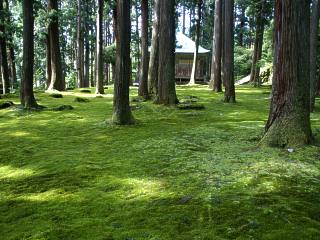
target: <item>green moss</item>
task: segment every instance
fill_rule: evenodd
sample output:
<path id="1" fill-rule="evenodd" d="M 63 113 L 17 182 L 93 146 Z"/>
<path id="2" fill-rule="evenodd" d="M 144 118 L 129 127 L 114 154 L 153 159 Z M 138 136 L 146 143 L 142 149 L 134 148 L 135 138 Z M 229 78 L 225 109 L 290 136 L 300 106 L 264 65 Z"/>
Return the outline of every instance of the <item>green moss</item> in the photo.
<path id="1" fill-rule="evenodd" d="M 53 111 L 29 112 L 12 108 L 0 111 L 0 213 L 0 225 L 1 239 L 116 239 L 166 239 L 170 240 L 213 239 L 317 239 L 320 234 L 320 151 L 318 146 L 297 147 L 292 154 L 285 149 L 257 148 L 268 115 L 269 101 L 268 88 L 257 89 L 242 87 L 237 89 L 237 104 L 223 104 L 223 94 L 214 94 L 206 86 L 177 87 L 179 99 L 189 96 L 195 96 L 206 109 L 201 111 L 181 111 L 176 108 L 155 105 L 150 102 L 141 102 L 133 114 L 138 123 L 125 127 L 106 123 L 112 116 L 112 98 L 107 95 L 103 98 L 92 97 L 87 104 L 74 102 L 74 94 L 63 96 L 60 104 L 74 106 L 74 111 Z M 43 93 L 36 93 L 40 104 L 52 109 L 57 105 L 56 100 Z M 320 113 L 315 111 L 312 115 L 312 125 L 315 133 L 320 132 Z M 18 96 L 8 99 L 18 105 Z M 137 95 L 137 89 L 132 88 L 132 97 Z M 88 96 L 78 92 L 77 96 Z"/>

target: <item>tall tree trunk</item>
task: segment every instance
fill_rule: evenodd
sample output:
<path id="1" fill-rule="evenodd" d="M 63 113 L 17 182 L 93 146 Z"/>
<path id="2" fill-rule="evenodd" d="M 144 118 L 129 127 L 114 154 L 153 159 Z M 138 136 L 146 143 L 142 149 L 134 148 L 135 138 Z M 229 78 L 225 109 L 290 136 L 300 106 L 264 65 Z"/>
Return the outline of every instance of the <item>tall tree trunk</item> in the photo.
<path id="1" fill-rule="evenodd" d="M 244 39 L 245 23 L 245 12 L 246 8 L 243 6 L 241 6 L 240 12 L 241 10 L 240 21 L 240 26 L 239 41 L 239 45 L 243 47 L 244 45 Z"/>
<path id="2" fill-rule="evenodd" d="M 96 25 L 97 30 L 96 49 L 97 50 L 96 55 L 96 94 L 104 94 L 104 88 L 103 79 L 104 81 L 103 74 L 103 65 L 104 67 L 103 60 L 103 18 L 104 0 L 97 0 L 97 5 L 98 9 L 97 16 L 97 27 Z"/>
<path id="3" fill-rule="evenodd" d="M 55 10 L 55 14 L 52 14 L 52 16 L 50 20 L 49 29 L 49 37 L 51 52 L 50 50 L 51 57 L 50 55 L 51 63 L 51 78 L 50 85 L 48 89 L 49 90 L 53 90 L 64 91 L 65 89 L 65 84 L 63 74 L 61 59 L 59 34 L 59 30 L 58 13 L 57 15 L 58 9 L 58 0 L 49 0 L 48 3 L 48 11 L 49 13 Z"/>
<path id="4" fill-rule="evenodd" d="M 52 69 L 51 66 L 51 51 L 50 42 L 49 31 L 49 27 L 48 29 L 48 34 L 46 36 L 46 74 L 47 80 L 46 85 L 47 83 L 47 88 L 49 88 L 51 80 Z"/>
<path id="5" fill-rule="evenodd" d="M 137 73 L 141 72 L 140 71 L 140 42 L 139 25 L 139 15 L 138 6 L 138 2 L 135 7 L 135 18 L 136 26 L 135 24 L 136 28 L 135 27 L 136 35 L 136 44 L 137 48 L 136 53 L 138 66 L 137 69 Z"/>
<path id="6" fill-rule="evenodd" d="M 5 28 L 6 20 L 3 13 L 2 15 L 1 13 L 0 22 L 0 45 L 1 49 L 0 50 L 2 61 L 1 60 L 2 70 L 2 74 L 3 80 L 2 78 L 3 86 L 3 93 L 5 94 L 10 93 L 10 85 L 9 70 L 7 54 L 7 49 L 6 30 L 6 26 Z M 2 12 L 4 11 L 3 6 L 3 0 L 0 0 L 0 12 Z"/>
<path id="7" fill-rule="evenodd" d="M 116 58 L 116 67 L 115 78 L 114 95 L 113 116 L 112 121 L 117 124 L 126 125 L 135 123 L 134 121 L 129 104 L 129 89 L 130 67 L 130 55 L 131 27 L 130 14 L 131 4 L 131 0 L 117 0 L 117 30 Z"/>
<path id="8" fill-rule="evenodd" d="M 186 8 L 184 4 L 183 5 L 183 13 L 182 11 L 183 17 L 182 28 L 182 32 L 185 36 L 186 30 Z"/>
<path id="9" fill-rule="evenodd" d="M 315 100 L 317 88 L 317 64 L 318 42 L 319 23 L 320 11 L 320 7 L 319 0 L 313 0 L 312 7 L 311 25 L 310 40 L 310 107 L 311 111 L 313 111 L 315 106 Z"/>
<path id="10" fill-rule="evenodd" d="M 81 88 L 85 87 L 84 86 L 84 49 L 83 32 L 82 13 L 82 7 L 81 0 L 78 0 L 78 6 L 77 32 L 77 66 L 78 86 Z"/>
<path id="11" fill-rule="evenodd" d="M 310 143 L 311 139 L 310 108 L 310 39 L 310 5 L 308 1 L 302 0 L 297 0 L 293 1 L 287 0 L 276 0 L 275 7 L 275 43 L 274 66 L 274 75 L 273 82 L 272 99 L 269 117 L 266 127 L 266 133 L 262 141 L 264 145 L 285 147 L 286 146 L 293 146 Z"/>
<path id="12" fill-rule="evenodd" d="M 213 46 L 211 74 L 210 86 L 212 87 L 215 92 L 222 92 L 222 79 L 221 72 L 222 66 L 221 68 L 222 60 L 222 0 L 216 0 L 215 3 L 215 8 L 214 27 L 214 31 Z"/>
<path id="13" fill-rule="evenodd" d="M 224 101 L 227 103 L 235 103 L 236 101 L 235 93 L 234 76 L 234 0 L 225 0 L 224 23 L 224 54 L 225 54 L 223 70 L 223 74 L 225 86 L 225 97 Z"/>
<path id="14" fill-rule="evenodd" d="M 159 35 L 159 49 L 162 49 L 159 52 L 158 87 L 158 93 L 156 102 L 160 104 L 173 105 L 177 103 L 177 100 L 175 84 L 175 1 L 171 0 L 162 0 L 160 6 L 160 12 Z"/>
<path id="15" fill-rule="evenodd" d="M 160 4 L 159 0 L 155 0 L 154 3 L 154 18 L 153 22 L 152 39 L 152 44 L 151 48 L 149 65 L 148 78 L 148 90 L 150 95 L 154 94 L 157 95 L 158 91 L 158 72 L 159 52 L 159 22 L 160 8 Z"/>
<path id="16" fill-rule="evenodd" d="M 260 79 L 260 70 L 259 61 L 261 60 L 262 56 L 263 39 L 264 35 L 264 10 L 266 2 L 265 1 L 267 0 L 261 0 L 259 4 L 256 19 L 256 30 L 254 46 L 252 63 L 250 79 L 250 82 L 254 84 L 255 87 L 260 87 L 261 83 Z"/>
<path id="17" fill-rule="evenodd" d="M 33 0 L 22 0 L 23 12 L 23 63 L 22 74 L 21 93 L 20 97 L 21 99 L 21 103 L 23 107 L 29 109 L 38 107 L 34 96 L 33 89 L 33 76 L 34 68 L 33 70 L 34 62 L 34 27 L 33 4 Z"/>
<path id="18" fill-rule="evenodd" d="M 6 34 L 8 34 L 8 38 L 9 40 L 8 44 L 9 52 L 9 56 L 8 58 L 10 71 L 11 81 L 11 85 L 12 89 L 16 89 L 17 87 L 17 78 L 16 67 L 16 63 L 14 47 L 13 35 L 11 31 L 10 31 Z M 12 15 L 9 8 L 9 4 L 8 0 L 5 0 L 7 16 L 7 21 L 9 26 L 12 22 Z"/>
<path id="19" fill-rule="evenodd" d="M 141 49 L 141 64 L 139 78 L 140 78 L 139 91 L 139 96 L 143 97 L 145 99 L 149 99 L 148 88 L 148 66 L 149 68 L 148 61 L 149 57 L 148 56 L 148 17 L 149 13 L 148 8 L 148 0 L 141 0 L 141 6 L 142 22 Z"/>
<path id="20" fill-rule="evenodd" d="M 84 87 L 87 88 L 90 86 L 90 45 L 89 36 L 87 35 L 85 39 L 85 59 L 84 76 Z"/>
<path id="21" fill-rule="evenodd" d="M 202 5 L 203 1 L 202 0 L 198 0 L 198 14 L 196 26 L 196 35 L 195 46 L 195 50 L 194 54 L 192 71 L 190 80 L 189 85 L 194 85 L 196 82 L 197 76 L 198 58 L 198 54 L 200 42 L 200 33 L 202 9 Z"/>

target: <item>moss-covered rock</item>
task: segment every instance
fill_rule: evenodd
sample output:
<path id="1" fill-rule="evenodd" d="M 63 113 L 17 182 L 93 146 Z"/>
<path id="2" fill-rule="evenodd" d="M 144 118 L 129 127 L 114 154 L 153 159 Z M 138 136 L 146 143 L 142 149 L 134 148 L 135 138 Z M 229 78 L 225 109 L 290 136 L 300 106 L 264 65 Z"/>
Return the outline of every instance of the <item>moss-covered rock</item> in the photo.
<path id="1" fill-rule="evenodd" d="M 4 109 L 14 106 L 14 103 L 10 101 L 5 101 L 7 102 L 0 102 L 0 109 Z"/>
<path id="2" fill-rule="evenodd" d="M 53 111 L 60 111 L 71 110 L 75 109 L 70 105 L 63 105 L 53 108 Z"/>
<path id="3" fill-rule="evenodd" d="M 82 103 L 86 103 L 90 102 L 90 100 L 86 98 L 78 97 L 77 97 L 73 100 L 76 102 Z"/>
<path id="4" fill-rule="evenodd" d="M 185 102 L 183 103 L 179 103 L 177 106 L 178 109 L 181 110 L 201 110 L 205 109 L 205 106 L 202 104 L 189 102 Z"/>
<path id="5" fill-rule="evenodd" d="M 83 93 L 91 93 L 91 90 L 87 89 L 81 89 L 80 92 Z"/>
<path id="6" fill-rule="evenodd" d="M 63 98 L 63 95 L 59 93 L 53 93 L 49 95 L 49 97 L 56 98 Z"/>

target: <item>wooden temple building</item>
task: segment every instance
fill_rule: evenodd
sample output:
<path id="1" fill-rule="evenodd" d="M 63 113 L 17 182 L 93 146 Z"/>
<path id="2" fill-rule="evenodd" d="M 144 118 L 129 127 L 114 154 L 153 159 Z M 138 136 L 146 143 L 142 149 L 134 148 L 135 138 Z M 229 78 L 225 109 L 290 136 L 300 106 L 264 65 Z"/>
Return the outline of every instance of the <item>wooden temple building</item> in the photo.
<path id="1" fill-rule="evenodd" d="M 194 54 L 196 46 L 194 41 L 188 37 L 181 33 L 177 33 L 176 38 L 176 56 L 175 73 L 177 82 L 182 82 L 180 83 L 188 82 L 190 79 L 192 70 Z M 199 51 L 198 65 L 196 71 L 196 80 L 199 82 L 204 82 L 209 74 L 209 62 L 210 51 L 199 46 Z"/>

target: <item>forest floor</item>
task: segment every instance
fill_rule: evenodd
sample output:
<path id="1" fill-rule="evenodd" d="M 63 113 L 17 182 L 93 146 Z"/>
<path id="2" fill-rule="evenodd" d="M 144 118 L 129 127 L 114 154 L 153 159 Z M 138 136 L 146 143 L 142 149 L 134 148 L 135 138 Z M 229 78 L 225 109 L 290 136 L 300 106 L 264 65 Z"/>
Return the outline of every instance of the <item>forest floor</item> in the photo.
<path id="1" fill-rule="evenodd" d="M 178 86 L 179 99 L 192 95 L 199 98 L 199 102 L 205 106 L 205 110 L 183 110 L 155 105 L 150 102 L 132 103 L 137 124 L 129 127 L 112 126 L 104 120 L 112 118 L 112 88 L 105 98 L 96 98 L 94 94 L 70 93 L 59 99 L 51 98 L 48 94 L 39 92 L 35 95 L 39 103 L 50 108 L 62 105 L 72 105 L 75 109 L 60 112 L 48 109 L 40 112 L 26 112 L 13 108 L 0 111 L 0 239 L 67 240 L 75 239 L 100 240 L 194 240 L 251 239 L 320 240 L 320 108 L 312 117 L 313 131 L 318 141 L 315 145 L 289 150 L 257 147 L 268 114 L 270 88 L 255 89 L 248 87 L 237 87 L 238 104 L 229 105 L 222 102 L 223 95 L 213 93 L 204 86 L 188 87 Z M 73 101 L 76 96 L 86 96 L 91 101 L 81 103 Z M 9 100 L 19 103 L 18 98 L 13 96 Z M 136 96 L 136 89 L 131 93 Z"/>

